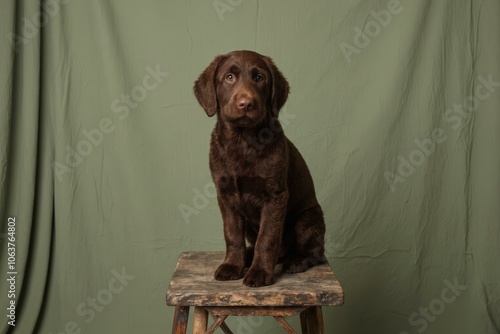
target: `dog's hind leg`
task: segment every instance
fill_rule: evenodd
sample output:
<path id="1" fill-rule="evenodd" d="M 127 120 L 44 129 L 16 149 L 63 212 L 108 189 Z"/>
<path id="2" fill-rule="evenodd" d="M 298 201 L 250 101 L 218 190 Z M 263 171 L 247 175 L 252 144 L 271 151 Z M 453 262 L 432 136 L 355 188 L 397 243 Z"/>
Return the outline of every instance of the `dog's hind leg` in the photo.
<path id="1" fill-rule="evenodd" d="M 319 205 L 317 205 L 301 213 L 296 219 L 292 226 L 294 238 L 289 247 L 286 257 L 284 258 L 282 271 L 288 273 L 294 273 L 303 272 L 312 267 L 327 260 L 324 254 L 324 241 L 325 227 L 323 213 Z"/>

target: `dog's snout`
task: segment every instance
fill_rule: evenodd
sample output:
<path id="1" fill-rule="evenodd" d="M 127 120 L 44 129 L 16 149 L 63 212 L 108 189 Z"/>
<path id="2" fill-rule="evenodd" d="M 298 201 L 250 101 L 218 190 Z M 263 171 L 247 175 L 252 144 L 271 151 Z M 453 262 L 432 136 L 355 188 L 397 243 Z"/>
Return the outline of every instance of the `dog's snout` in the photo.
<path id="1" fill-rule="evenodd" d="M 238 99 L 237 104 L 238 108 L 247 111 L 251 109 L 255 108 L 255 101 L 253 98 L 246 96 Z"/>

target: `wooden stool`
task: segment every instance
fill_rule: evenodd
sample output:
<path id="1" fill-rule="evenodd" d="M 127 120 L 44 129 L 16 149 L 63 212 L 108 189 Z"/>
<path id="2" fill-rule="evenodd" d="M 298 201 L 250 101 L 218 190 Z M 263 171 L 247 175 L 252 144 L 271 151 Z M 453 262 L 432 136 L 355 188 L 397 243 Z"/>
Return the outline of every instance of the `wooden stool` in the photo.
<path id="1" fill-rule="evenodd" d="M 194 307 L 193 334 L 212 334 L 219 327 L 227 334 L 232 333 L 224 321 L 228 316 L 273 316 L 288 333 L 297 333 L 282 317 L 300 314 L 302 334 L 324 334 L 322 311 L 322 306 L 342 305 L 344 297 L 342 288 L 337 280 L 328 263 L 316 266 L 303 273 L 291 274 L 282 274 L 278 264 L 275 275 L 275 284 L 266 287 L 252 288 L 245 286 L 241 280 L 231 281 L 216 281 L 213 276 L 215 270 L 222 262 L 224 258 L 224 252 L 187 252 L 181 254 L 168 289 L 166 298 L 168 306 L 176 306 L 175 311 L 172 333 L 177 334 L 186 333 L 190 305 Z M 214 322 L 207 331 L 209 313 L 214 318 Z"/>

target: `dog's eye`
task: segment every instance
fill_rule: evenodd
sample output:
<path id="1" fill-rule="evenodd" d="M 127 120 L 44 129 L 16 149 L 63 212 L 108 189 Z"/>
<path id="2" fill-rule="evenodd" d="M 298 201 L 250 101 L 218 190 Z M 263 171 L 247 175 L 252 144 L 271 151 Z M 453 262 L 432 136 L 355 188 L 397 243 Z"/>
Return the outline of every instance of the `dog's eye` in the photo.
<path id="1" fill-rule="evenodd" d="M 257 74 L 255 78 L 256 83 L 257 82 L 260 82 L 264 80 L 264 76 L 260 74 Z"/>
<path id="2" fill-rule="evenodd" d="M 230 73 L 225 76 L 225 80 L 229 82 L 233 82 L 235 79 L 234 75 L 231 73 Z"/>

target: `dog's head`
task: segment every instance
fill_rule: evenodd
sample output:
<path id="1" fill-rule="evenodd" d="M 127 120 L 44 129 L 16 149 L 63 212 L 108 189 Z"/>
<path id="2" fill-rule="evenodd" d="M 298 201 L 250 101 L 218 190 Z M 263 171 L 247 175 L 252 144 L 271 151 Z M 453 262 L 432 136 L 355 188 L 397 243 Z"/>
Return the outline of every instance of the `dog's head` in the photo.
<path id="1" fill-rule="evenodd" d="M 277 117 L 280 110 L 286 101 L 289 93 L 289 84 L 270 58 L 251 51 L 236 51 L 223 55 L 217 56 L 194 83 L 194 93 L 199 103 L 210 117 L 217 113 L 221 120 L 237 127 L 253 127 L 268 118 Z"/>

